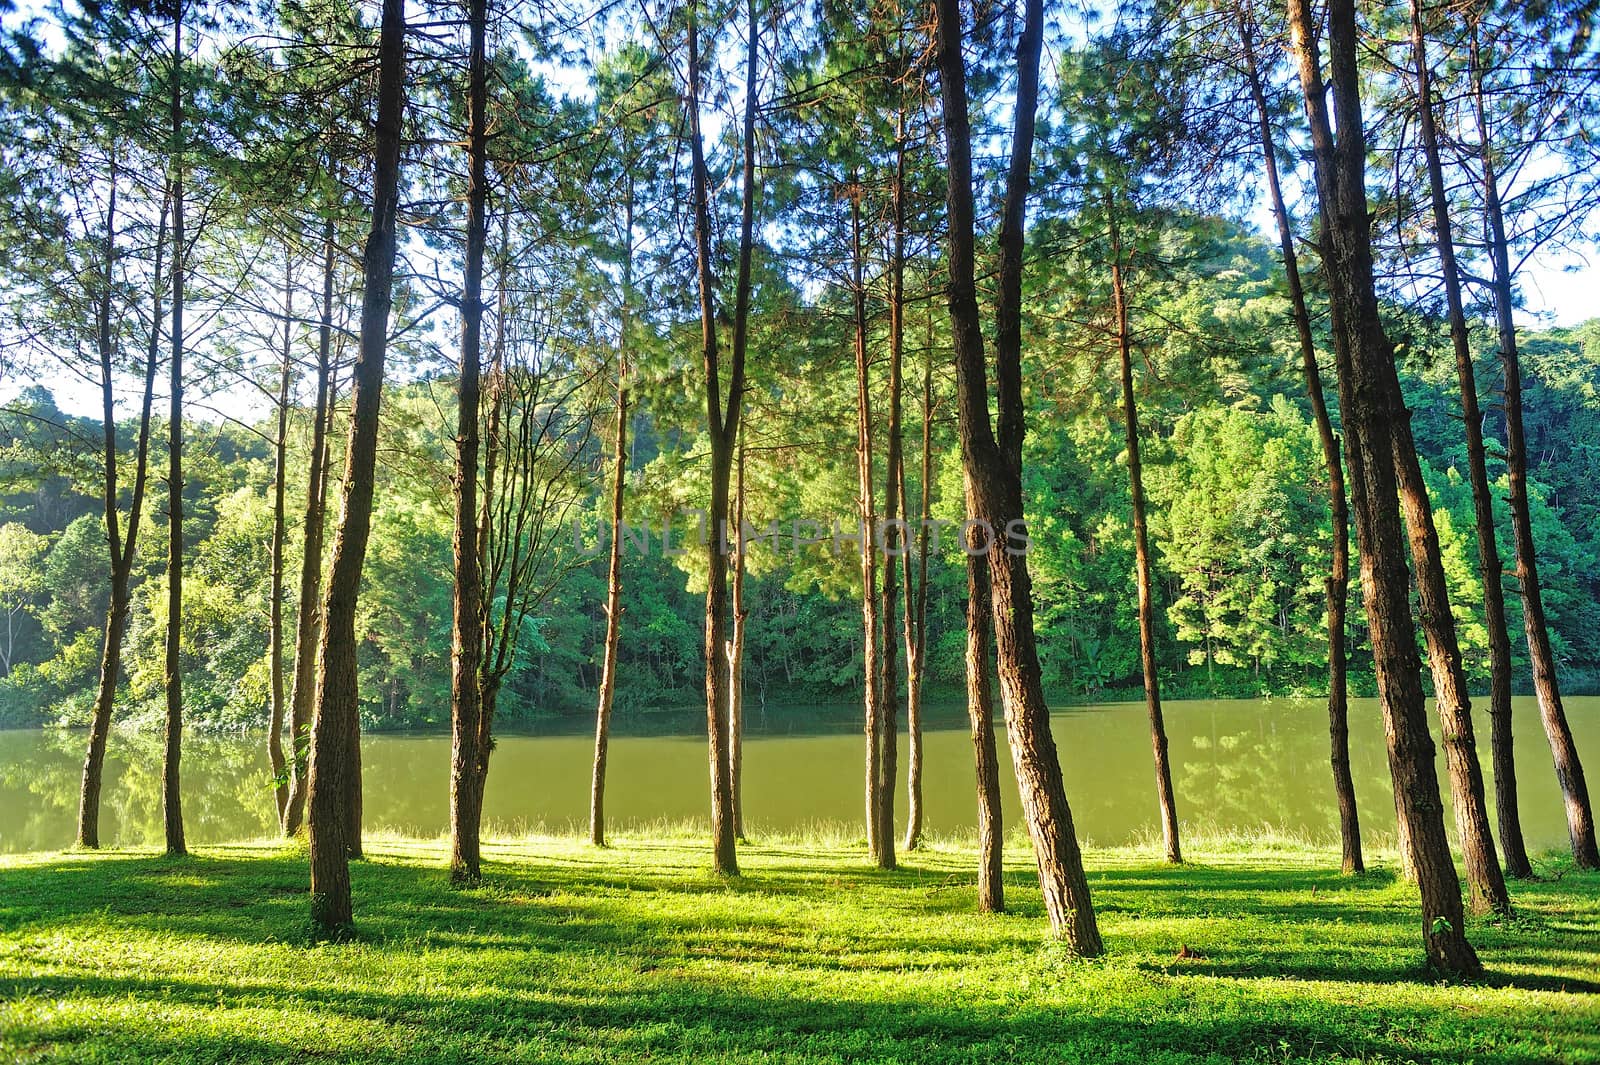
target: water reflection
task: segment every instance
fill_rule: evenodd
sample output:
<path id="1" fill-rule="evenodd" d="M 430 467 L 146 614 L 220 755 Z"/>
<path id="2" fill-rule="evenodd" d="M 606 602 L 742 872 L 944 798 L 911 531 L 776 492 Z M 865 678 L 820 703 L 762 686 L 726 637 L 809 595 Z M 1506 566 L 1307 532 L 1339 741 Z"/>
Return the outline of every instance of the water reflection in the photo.
<path id="1" fill-rule="evenodd" d="M 1325 707 L 1317 701 L 1252 700 L 1169 702 L 1167 717 L 1181 816 L 1188 825 L 1239 831 L 1269 826 L 1332 840 L 1338 823 L 1327 766 L 1328 744 Z M 1142 703 L 1058 711 L 1053 722 L 1079 830 L 1092 843 L 1117 844 L 1153 833 L 1157 825 L 1149 742 Z M 752 737 L 746 742 L 746 816 L 753 825 L 787 829 L 824 822 L 857 824 L 861 810 L 859 733 Z M 73 839 L 85 735 L 50 731 L 0 731 L 0 851 L 57 849 Z M 586 817 L 591 740 L 586 736 L 502 737 L 489 776 L 486 818 L 501 828 L 565 830 Z M 196 737 L 184 742 L 184 809 L 190 842 L 202 844 L 271 834 L 274 810 L 262 737 Z M 608 809 L 617 826 L 701 818 L 708 802 L 703 738 L 683 737 L 616 737 L 611 746 Z M 446 829 L 448 736 L 373 735 L 363 741 L 364 810 L 369 828 L 436 836 Z M 113 846 L 160 845 L 163 835 L 160 801 L 160 736 L 116 734 L 108 749 L 101 835 Z M 1523 823 L 1532 849 L 1562 848 L 1566 838 L 1561 805 L 1532 699 L 1518 699 L 1515 707 Z M 970 741 L 963 730 L 929 732 L 926 750 L 926 822 L 935 834 L 971 831 L 974 807 Z M 1392 834 L 1393 816 L 1378 708 L 1371 700 L 1356 700 L 1351 707 L 1352 761 L 1364 831 L 1376 837 Z M 1581 752 L 1599 759 L 1600 697 L 1576 697 L 1566 702 Z M 1009 822 L 1019 815 L 1014 786 L 1006 772 L 1003 796 Z"/>

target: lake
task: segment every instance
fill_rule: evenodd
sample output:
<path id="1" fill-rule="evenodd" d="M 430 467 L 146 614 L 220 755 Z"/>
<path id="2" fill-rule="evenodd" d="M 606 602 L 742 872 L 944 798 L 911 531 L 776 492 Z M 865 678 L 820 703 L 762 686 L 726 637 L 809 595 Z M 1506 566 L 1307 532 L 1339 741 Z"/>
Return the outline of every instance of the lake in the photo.
<path id="1" fill-rule="evenodd" d="M 1330 781 L 1325 703 L 1314 700 L 1169 701 L 1166 712 L 1180 816 L 1188 826 L 1217 830 L 1274 828 L 1328 840 L 1336 839 L 1336 812 Z M 1058 709 L 1052 721 L 1079 833 L 1090 844 L 1121 844 L 1157 831 L 1149 737 L 1142 703 Z M 821 735 L 750 735 L 745 743 L 745 814 L 749 827 L 790 830 L 826 824 L 856 827 L 861 822 L 863 738 L 855 731 Z M 86 732 L 0 730 L 0 851 L 54 850 L 72 844 Z M 502 736 L 492 757 L 485 818 L 496 829 L 568 831 L 586 824 L 592 740 L 590 736 Z M 184 812 L 189 843 L 204 844 L 270 835 L 274 821 L 264 736 L 191 736 L 184 741 Z M 704 736 L 623 736 L 612 738 L 607 805 L 611 828 L 705 818 L 709 802 Z M 374 734 L 363 738 L 364 817 L 367 829 L 435 836 L 447 830 L 449 736 Z M 108 748 L 101 828 L 107 846 L 150 846 L 162 843 L 159 735 L 113 733 Z M 1523 823 L 1530 850 L 1566 847 L 1563 809 L 1532 697 L 1515 700 L 1517 759 Z M 939 730 L 925 734 L 926 827 L 933 834 L 970 833 L 975 821 L 971 745 L 965 730 Z M 1365 837 L 1392 838 L 1394 816 L 1377 702 L 1351 701 L 1352 762 Z M 1600 778 L 1600 697 L 1572 697 L 1565 704 L 1592 779 Z M 1013 828 L 1020 812 L 1001 733 L 1006 827 Z M 1480 752 L 1488 778 L 1488 725 L 1478 706 Z M 903 818 L 905 742 L 902 736 L 899 813 Z"/>

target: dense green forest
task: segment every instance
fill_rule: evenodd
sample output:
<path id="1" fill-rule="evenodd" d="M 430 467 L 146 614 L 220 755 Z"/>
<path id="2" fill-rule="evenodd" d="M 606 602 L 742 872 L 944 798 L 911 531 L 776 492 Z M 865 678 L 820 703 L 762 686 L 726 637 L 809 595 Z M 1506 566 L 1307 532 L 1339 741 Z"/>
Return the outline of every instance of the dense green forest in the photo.
<path id="1" fill-rule="evenodd" d="M 1159 592 L 1162 689 L 1173 696 L 1327 693 L 1323 579 L 1329 554 L 1326 480 L 1293 358 L 1279 270 L 1263 245 L 1218 220 L 1186 220 L 1163 235 L 1182 250 L 1180 265 L 1149 297 L 1154 324 L 1142 336 L 1154 372 L 1141 410 Z M 848 345 L 816 307 L 784 308 L 806 333 L 767 338 L 756 355 L 796 384 L 751 417 L 750 433 L 770 443 L 750 457 L 752 526 L 779 520 L 782 534 L 752 547 L 746 676 L 756 727 L 809 727 L 822 712 L 846 713 L 862 683 L 859 573 L 828 523 L 849 527 L 855 478 Z M 1140 681 L 1124 452 L 1103 355 L 1071 381 L 1046 371 L 1100 342 L 1093 330 L 1063 331 L 1028 351 L 1038 368 L 1027 458 L 1031 551 L 1046 688 L 1057 702 L 1137 697 Z M 59 412 L 45 391 L 30 390 L 4 414 L 7 495 L 0 499 L 0 590 L 8 613 L 0 721 L 7 725 L 87 723 L 106 603 L 104 535 L 94 479 L 99 423 Z M 449 724 L 451 380 L 432 376 L 393 389 L 361 623 L 362 723 L 369 728 L 440 727 Z M 190 722 L 203 730 L 264 728 L 269 704 L 268 614 L 273 485 L 272 427 L 213 420 L 191 426 L 187 513 L 192 537 L 185 636 Z M 1526 421 L 1548 611 L 1567 691 L 1600 687 L 1600 322 L 1524 336 Z M 617 720 L 633 727 L 683 727 L 698 698 L 701 633 L 694 619 L 704 560 L 659 536 L 664 522 L 695 536 L 696 440 L 665 402 L 635 412 L 628 520 L 649 533 L 625 537 L 627 639 L 621 643 Z M 560 573 L 532 620 L 501 700 L 507 727 L 590 727 L 603 652 L 607 523 L 603 439 L 592 433 L 573 472 L 574 502 L 551 547 Z M 1408 342 L 1405 383 L 1427 472 L 1469 674 L 1480 691 L 1488 675 L 1473 522 L 1453 377 L 1435 322 L 1395 313 Z M 965 560 L 951 527 L 931 563 L 929 676 L 934 707 L 960 700 Z M 142 558 L 128 647 L 129 720 L 159 723 L 165 580 L 160 557 Z M 935 381 L 934 515 L 959 523 L 960 474 L 943 368 Z M 291 411 L 289 492 L 303 496 L 310 412 Z M 1352 622 L 1352 683 L 1358 693 L 1372 690 L 1361 617 Z M 1516 601 L 1510 603 L 1518 677 L 1528 676 Z M 158 488 L 143 539 L 160 542 L 163 509 Z M 1048 260 L 1036 266 L 1040 291 L 1059 291 Z M 825 542 L 796 548 L 795 517 L 820 523 L 799 533 Z M 1493 382 L 1492 352 L 1481 354 L 1480 380 Z M 298 571 L 298 536 L 289 541 L 289 571 Z"/>
<path id="2" fill-rule="evenodd" d="M 1105 8 L 1025 0 L 643 0 L 637 3 L 357 0 L 0 0 L 0 379 L 0 605 L 6 610 L 0 724 L 87 726 L 75 842 L 97 850 L 114 725 L 161 728 L 160 814 L 167 858 L 186 861 L 183 737 L 197 729 L 263 730 L 277 830 L 307 840 L 313 934 L 354 936 L 364 832 L 362 730 L 449 727 L 449 883 L 467 890 L 484 882 L 485 794 L 497 738 L 508 729 L 594 728 L 588 843 L 608 845 L 605 787 L 612 727 L 675 728 L 703 707 L 712 873 L 739 885 L 745 728 L 861 727 L 862 844 L 881 874 L 924 846 L 924 734 L 938 705 L 962 708 L 972 742 L 978 911 L 1006 909 L 1001 767 L 1010 762 L 1048 929 L 1076 956 L 1108 950 L 1051 720 L 1063 702 L 1143 698 L 1163 861 L 1181 870 L 1193 817 L 1175 782 L 1162 696 L 1305 694 L 1325 703 L 1343 875 L 1368 871 L 1351 764 L 1351 693 L 1377 696 L 1403 880 L 1416 887 L 1423 954 L 1433 970 L 1469 980 L 1484 971 L 1467 922 L 1509 919 L 1534 866 L 1519 820 L 1516 744 L 1546 742 L 1576 871 L 1600 870 L 1594 811 L 1563 694 L 1600 687 L 1600 320 L 1526 303 L 1540 278 L 1591 253 L 1600 198 L 1600 12 L 1593 3 L 1132 0 Z M 1542 737 L 1513 724 L 1516 688 L 1533 691 Z"/>

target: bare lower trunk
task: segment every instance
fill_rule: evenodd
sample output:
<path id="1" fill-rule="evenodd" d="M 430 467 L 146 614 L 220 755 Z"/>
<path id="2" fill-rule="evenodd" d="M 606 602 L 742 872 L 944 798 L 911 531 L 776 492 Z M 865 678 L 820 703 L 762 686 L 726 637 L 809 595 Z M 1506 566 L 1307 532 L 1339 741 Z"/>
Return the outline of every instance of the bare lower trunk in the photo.
<path id="1" fill-rule="evenodd" d="M 372 225 L 365 252 L 365 275 L 359 349 L 354 373 L 340 525 L 333 547 L 319 656 L 319 679 L 310 752 L 308 809 L 312 919 L 323 933 L 341 934 L 353 921 L 348 862 L 352 846 L 352 819 L 360 816 L 350 805 L 359 792 L 359 700 L 355 625 L 358 596 L 371 522 L 378 427 L 395 254 L 404 77 L 405 18 L 403 0 L 384 0 L 379 40 L 379 70 Z"/>
<path id="2" fill-rule="evenodd" d="M 128 622 L 129 602 L 125 576 L 119 583 L 114 574 L 104 633 L 100 671 L 80 794 L 77 842 L 79 847 L 96 848 L 100 847 L 99 818 L 104 760 L 116 688 L 120 674 L 122 643 Z"/>
<path id="3" fill-rule="evenodd" d="M 303 822 L 308 779 L 310 728 L 315 695 L 317 650 L 321 626 L 321 584 L 327 484 L 330 460 L 328 420 L 332 401 L 332 326 L 335 259 L 335 228 L 331 213 L 324 223 L 324 258 L 322 318 L 319 328 L 317 387 L 311 451 L 311 467 L 303 525 L 303 554 L 299 585 L 293 680 L 290 699 L 290 728 L 293 760 L 288 797 L 282 823 L 285 836 L 296 836 Z"/>
<path id="4" fill-rule="evenodd" d="M 1510 653 L 1500 581 L 1500 568 L 1473 363 L 1454 250 L 1454 242 L 1434 115 L 1434 102 L 1419 0 L 1410 0 L 1421 137 L 1427 164 L 1437 246 L 1446 295 L 1450 331 L 1460 390 L 1468 454 L 1491 662 L 1492 719 L 1511 714 Z M 1458 654 L 1450 661 L 1464 690 L 1455 721 L 1444 720 L 1446 749 L 1450 762 L 1457 821 L 1467 865 L 1470 903 L 1474 912 L 1510 912 L 1511 904 L 1494 845 L 1487 812 L 1481 769 L 1477 756 Z M 1435 594 L 1445 590 L 1442 566 L 1429 579 L 1436 582 Z M 1447 709 L 1441 690 L 1440 713 Z M 1449 609 L 1446 591 L 1442 609 Z M 1424 610 L 1431 611 L 1425 594 Z M 1430 541 L 1437 556 L 1437 540 Z M 1463 731 L 1453 737 L 1456 725 Z"/>
<path id="5" fill-rule="evenodd" d="M 604 798 L 611 712 L 614 700 L 621 615 L 621 548 L 627 454 L 628 393 L 625 367 L 619 373 L 612 501 L 612 536 L 608 571 L 607 616 L 603 664 L 597 713 L 590 804 L 590 840 L 596 846 L 605 846 Z"/>
<path id="6" fill-rule="evenodd" d="M 887 858 L 882 833 L 881 769 L 884 740 L 884 701 L 881 635 L 883 628 L 879 612 L 877 556 L 872 539 L 877 523 L 873 477 L 873 443 L 871 393 L 868 371 L 866 291 L 863 278 L 860 191 L 851 199 L 852 283 L 857 414 L 857 445 L 859 560 L 862 585 L 863 681 L 865 751 L 864 774 L 864 817 L 869 855 L 884 869 L 894 866 L 891 841 Z"/>
<path id="7" fill-rule="evenodd" d="M 747 546 L 744 534 L 746 493 L 745 470 L 745 449 L 741 432 L 737 451 L 735 500 L 733 510 L 735 563 L 732 578 L 732 605 L 731 636 L 728 646 L 729 697 L 729 773 L 732 798 L 732 812 L 735 835 L 742 842 L 745 838 L 742 810 L 742 750 L 744 707 L 743 677 L 748 609 L 745 604 L 744 593 L 747 564 L 746 554 Z"/>
<path id="8" fill-rule="evenodd" d="M 721 391 L 710 212 L 710 180 L 705 161 L 700 119 L 701 80 L 697 6 L 691 6 L 687 18 L 688 86 L 687 99 L 692 187 L 707 418 L 711 447 L 711 534 L 709 538 L 704 652 L 709 774 L 711 786 L 714 869 L 721 875 L 738 875 L 728 736 L 728 674 L 724 658 L 728 605 L 726 522 L 729 500 L 729 486 L 743 400 L 753 244 L 755 183 L 755 119 L 757 111 L 758 24 L 754 0 L 747 4 L 748 38 L 745 103 L 742 127 L 743 184 L 730 376 L 725 410 Z"/>
<path id="9" fill-rule="evenodd" d="M 171 112 L 174 149 L 172 290 L 169 435 L 168 497 L 169 536 L 167 568 L 168 596 L 164 657 L 164 684 L 166 700 L 163 769 L 163 812 L 167 853 L 178 857 L 187 853 L 181 806 L 180 774 L 182 734 L 182 641 L 183 487 L 182 459 L 183 331 L 185 252 L 183 170 L 183 118 L 181 85 L 182 33 L 182 9 L 180 3 L 174 20 Z"/>
<path id="10" fill-rule="evenodd" d="M 476 882 L 480 877 L 480 840 L 483 796 L 479 781 L 485 775 L 489 749 L 478 741 L 484 733 L 480 670 L 484 660 L 483 574 L 479 550 L 478 508 L 482 345 L 482 275 L 486 240 L 487 168 L 487 71 L 486 52 L 487 0 L 469 0 L 467 224 L 461 313 L 462 333 L 457 418 L 457 453 L 453 534 L 454 584 L 452 606 L 452 636 L 451 879 L 456 882 Z"/>
<path id="11" fill-rule="evenodd" d="M 634 196 L 631 176 L 625 205 L 622 295 L 619 316 L 617 402 L 617 420 L 613 458 L 613 476 L 611 506 L 612 535 L 608 568 L 604 656 L 597 708 L 589 825 L 591 844 L 605 846 L 604 798 L 611 718 L 616 688 L 621 619 L 622 569 L 621 551 L 623 535 L 625 485 L 628 461 L 627 440 L 629 409 L 628 372 L 628 346 L 631 320 Z"/>
<path id="12" fill-rule="evenodd" d="M 286 535 L 285 482 L 287 474 L 287 435 L 292 367 L 292 258 L 285 247 L 284 332 L 280 385 L 278 397 L 273 495 L 274 502 L 269 601 L 269 666 L 270 672 L 268 753 L 274 780 L 274 793 L 278 823 L 283 823 L 287 807 L 289 790 L 289 772 L 283 744 L 283 730 L 285 721 L 283 596 L 284 550 Z"/>
<path id="13" fill-rule="evenodd" d="M 1435 688 L 1435 701 L 1442 731 L 1457 830 L 1460 835 L 1469 888 L 1470 905 L 1474 912 L 1510 912 L 1510 902 L 1492 835 L 1466 685 L 1432 511 L 1411 434 L 1409 421 L 1391 360 L 1384 381 L 1390 405 L 1391 438 L 1402 507 L 1406 520 L 1420 601 L 1420 612 Z"/>
<path id="14" fill-rule="evenodd" d="M 1112 219 L 1113 262 L 1111 266 L 1117 341 L 1120 361 L 1122 398 L 1134 533 L 1141 658 L 1157 788 L 1157 795 L 1167 861 L 1174 864 L 1182 862 L 1179 830 L 1159 686 L 1155 643 L 1153 591 L 1139 445 L 1136 399 L 1133 392 L 1130 326 L 1122 266 L 1120 240 L 1113 214 Z"/>
<path id="15" fill-rule="evenodd" d="M 1323 271 L 1328 284 L 1365 601 L 1398 810 L 1417 877 L 1423 942 L 1429 962 L 1444 971 L 1471 976 L 1481 968 L 1466 936 L 1460 890 L 1448 844 L 1422 687 L 1409 599 L 1405 536 L 1400 521 L 1391 420 L 1397 413 L 1386 382 L 1394 373 L 1393 351 L 1383 331 L 1373 277 L 1365 172 L 1365 148 L 1359 89 L 1354 0 L 1330 0 L 1327 12 L 1330 34 L 1331 98 L 1323 81 L 1317 29 L 1308 0 L 1288 0 L 1293 58 L 1298 68 L 1312 142 L 1324 235 Z"/>
<path id="16" fill-rule="evenodd" d="M 870 550 L 884 553 L 881 608 L 882 672 L 880 691 L 882 702 L 882 740 L 879 752 L 876 819 L 878 847 L 875 857 L 881 869 L 896 867 L 894 810 L 897 784 L 899 676 L 895 618 L 899 556 L 907 552 L 901 516 L 904 469 L 903 423 L 904 277 L 904 227 L 903 202 L 904 140 L 897 131 L 897 165 L 892 205 L 894 221 L 889 269 L 890 360 L 889 375 L 889 419 L 887 429 L 885 476 L 885 517 L 881 542 L 875 538 Z"/>
<path id="17" fill-rule="evenodd" d="M 920 521 L 918 526 L 915 588 L 913 592 L 913 573 L 909 548 L 905 556 L 904 575 L 906 590 L 907 716 L 908 755 L 907 764 L 908 805 L 904 847 L 908 851 L 920 846 L 923 823 L 923 769 L 922 690 L 926 650 L 927 571 L 929 546 L 928 533 L 931 499 L 931 349 L 925 358 L 922 401 L 922 445 Z M 904 470 L 902 465 L 899 487 L 902 509 L 907 510 Z"/>
<path id="18" fill-rule="evenodd" d="M 1014 110 L 1016 118 L 999 243 L 1001 253 L 994 370 L 998 395 L 998 428 L 990 424 L 984 343 L 975 285 L 975 235 L 970 132 L 960 0 L 938 0 L 936 11 L 939 77 L 947 157 L 949 309 L 956 355 L 958 409 L 963 461 L 969 477 L 972 517 L 987 523 L 993 539 L 988 554 L 999 673 L 1009 740 L 1024 813 L 1033 842 L 1045 907 L 1052 931 L 1082 956 L 1095 956 L 1103 951 L 1041 686 L 1029 576 L 1024 553 L 1008 551 L 1015 533 L 1024 533 L 1021 478 L 1023 423 L 1020 316 L 1024 213 L 1036 116 L 1043 13 L 1041 0 L 1027 0 L 1017 51 L 1019 78 Z"/>
<path id="19" fill-rule="evenodd" d="M 987 560 L 980 554 L 969 553 L 967 559 L 968 594 L 965 665 L 967 708 L 975 761 L 979 843 L 978 910 L 997 913 L 1005 909 L 1003 874 L 1003 823 L 993 707 L 991 663 L 992 659 L 991 631 L 993 612 Z M 979 546 L 974 538 L 965 545 L 971 551 Z M 970 484 L 968 488 L 968 513 L 972 511 Z"/>
<path id="20" fill-rule="evenodd" d="M 113 382 L 114 341 L 111 310 L 114 286 L 116 197 L 116 172 L 113 168 L 108 203 L 105 245 L 105 273 L 99 302 L 98 343 L 101 366 L 102 426 L 104 435 L 103 466 L 103 517 L 109 551 L 110 594 L 104 633 L 99 678 L 81 784 L 77 839 L 79 847 L 99 848 L 99 817 L 105 753 L 121 665 L 122 643 L 126 630 L 130 606 L 129 585 L 148 480 L 149 448 L 155 378 L 160 342 L 162 255 L 166 242 L 170 196 L 162 200 L 156 239 L 151 324 L 147 342 L 138 434 L 135 450 L 135 475 L 125 538 L 121 533 L 118 516 L 118 459 Z"/>
<path id="21" fill-rule="evenodd" d="M 1562 703 L 1554 655 L 1545 618 L 1528 495 L 1526 446 L 1522 415 L 1520 359 L 1513 315 L 1514 305 L 1513 277 L 1484 98 L 1481 61 L 1475 32 L 1471 48 L 1474 100 L 1481 152 L 1486 234 L 1492 267 L 1492 292 L 1503 373 L 1506 428 L 1506 456 L 1517 580 L 1523 600 L 1524 623 L 1536 697 L 1565 807 L 1572 853 L 1579 868 L 1600 869 L 1594 816 L 1580 760 Z M 1515 782 L 1509 764 L 1503 776 L 1497 759 L 1497 781 Z M 1509 717 L 1503 727 L 1509 738 Z"/>
<path id="22" fill-rule="evenodd" d="M 1340 450 L 1325 400 L 1308 308 L 1300 275 L 1294 235 L 1283 199 L 1269 111 L 1255 56 L 1252 32 L 1241 7 L 1236 6 L 1247 72 L 1256 109 L 1260 141 L 1301 355 L 1303 375 L 1328 474 L 1328 492 L 1333 541 L 1330 571 L 1325 583 L 1328 632 L 1328 699 L 1331 769 L 1339 815 L 1343 873 L 1354 874 L 1365 870 L 1349 753 L 1346 632 L 1349 574 L 1349 519 Z"/>

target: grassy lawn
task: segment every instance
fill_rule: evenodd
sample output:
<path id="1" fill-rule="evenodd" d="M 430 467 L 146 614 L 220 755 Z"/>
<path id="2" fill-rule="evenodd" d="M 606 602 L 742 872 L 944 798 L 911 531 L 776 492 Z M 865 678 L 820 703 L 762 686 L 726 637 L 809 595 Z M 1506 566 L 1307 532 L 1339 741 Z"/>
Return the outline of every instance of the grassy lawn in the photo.
<path id="1" fill-rule="evenodd" d="M 744 876 L 718 880 L 696 838 L 624 836 L 604 852 L 566 838 L 497 839 L 488 847 L 485 885 L 461 891 L 447 885 L 442 842 L 376 838 L 354 871 L 359 939 L 317 946 L 309 941 L 304 850 L 276 843 L 205 848 L 185 861 L 136 852 L 0 857 L 0 1060 L 67 1062 L 633 1062 L 959 1062 L 1394 1061 L 1600 1062 L 1600 877 L 1547 861 L 1544 881 L 1515 886 L 1520 916 L 1506 923 L 1474 922 L 1470 932 L 1491 974 L 1479 985 L 1442 985 L 1422 970 L 1414 892 L 1383 871 L 1353 880 L 1337 875 L 1337 853 L 1290 843 L 1185 841 L 1192 863 L 1165 868 L 1151 850 L 1092 850 L 1091 877 L 1109 956 L 1084 963 L 1048 941 L 1026 849 L 1008 852 L 1010 915 L 975 915 L 971 850 L 951 844 L 916 853 L 892 875 L 867 868 L 859 847 L 824 841 L 766 841 L 740 849 Z"/>

